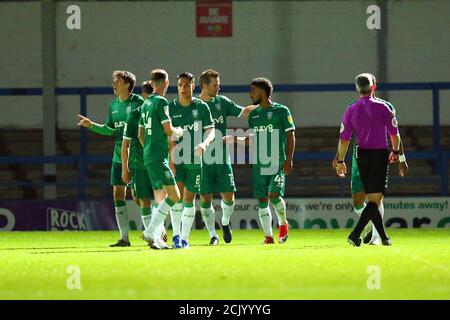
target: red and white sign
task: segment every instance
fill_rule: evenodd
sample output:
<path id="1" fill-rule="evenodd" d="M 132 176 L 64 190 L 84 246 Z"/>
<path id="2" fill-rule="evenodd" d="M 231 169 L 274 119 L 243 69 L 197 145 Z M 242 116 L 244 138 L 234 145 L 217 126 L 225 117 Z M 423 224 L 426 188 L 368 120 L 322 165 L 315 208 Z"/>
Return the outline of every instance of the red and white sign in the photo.
<path id="1" fill-rule="evenodd" d="M 196 0 L 196 29 L 197 37 L 232 37 L 232 0 Z"/>

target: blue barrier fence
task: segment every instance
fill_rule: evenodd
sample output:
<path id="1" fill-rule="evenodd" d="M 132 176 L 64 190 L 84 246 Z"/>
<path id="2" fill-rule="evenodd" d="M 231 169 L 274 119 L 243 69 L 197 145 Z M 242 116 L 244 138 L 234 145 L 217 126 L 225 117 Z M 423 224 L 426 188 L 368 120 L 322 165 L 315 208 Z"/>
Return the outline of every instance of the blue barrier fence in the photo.
<path id="1" fill-rule="evenodd" d="M 450 82 L 441 82 L 437 83 L 381 83 L 377 86 L 379 91 L 432 91 L 433 132 L 433 151 L 407 152 L 408 160 L 431 160 L 434 164 L 434 173 L 438 175 L 440 182 L 441 195 L 447 196 L 449 187 L 448 174 L 448 164 L 450 156 L 450 152 L 442 148 L 440 140 L 440 90 L 450 90 Z M 78 180 L 75 184 L 78 188 L 78 199 L 85 199 L 86 171 L 87 163 L 111 163 L 111 156 L 92 156 L 87 154 L 88 135 L 86 129 L 80 129 L 80 155 L 72 156 L 0 156 L 0 163 L 7 164 L 25 164 L 68 163 L 76 164 L 78 168 Z M 354 84 L 280 84 L 274 86 L 274 91 L 279 92 L 349 92 L 354 91 Z M 112 87 L 59 87 L 55 89 L 55 95 L 76 95 L 80 97 L 80 114 L 87 115 L 87 99 L 87 95 L 112 95 Z M 0 96 L 41 96 L 43 92 L 41 88 L 0 88 Z M 331 160 L 335 154 L 330 152 L 296 152 L 294 160 Z M 220 93 L 248 93 L 249 85 L 223 85 Z M 39 182 L 33 186 L 42 186 L 55 183 Z M 176 93 L 176 87 L 169 87 L 168 93 Z M 343 180 L 337 180 L 341 186 L 341 195 L 343 192 Z M 140 88 L 136 88 L 135 92 L 140 93 Z M 22 183 L 18 182 L 19 186 L 30 183 Z M 74 183 L 69 182 L 65 185 L 73 185 Z"/>

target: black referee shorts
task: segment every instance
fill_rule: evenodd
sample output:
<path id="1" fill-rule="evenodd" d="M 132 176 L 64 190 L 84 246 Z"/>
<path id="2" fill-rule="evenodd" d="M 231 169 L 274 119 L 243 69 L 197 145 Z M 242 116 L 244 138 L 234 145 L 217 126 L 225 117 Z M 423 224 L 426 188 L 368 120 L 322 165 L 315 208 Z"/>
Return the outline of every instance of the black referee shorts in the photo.
<path id="1" fill-rule="evenodd" d="M 360 175 L 366 194 L 375 193 L 383 193 L 384 196 L 387 187 L 388 181 L 389 159 L 389 153 L 388 149 L 364 149 L 357 147 L 357 163 Z"/>

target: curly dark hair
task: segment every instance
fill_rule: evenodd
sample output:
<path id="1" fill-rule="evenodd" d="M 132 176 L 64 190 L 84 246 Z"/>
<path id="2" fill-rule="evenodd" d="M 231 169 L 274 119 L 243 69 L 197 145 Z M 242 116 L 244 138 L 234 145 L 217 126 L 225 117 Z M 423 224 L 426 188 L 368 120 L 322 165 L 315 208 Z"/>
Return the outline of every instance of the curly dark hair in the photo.
<path id="1" fill-rule="evenodd" d="M 122 70 L 117 70 L 113 72 L 112 77 L 115 78 L 119 78 L 123 80 L 124 82 L 129 84 L 129 89 L 128 87 L 129 92 L 132 92 L 134 88 L 136 82 L 136 78 L 134 74 L 128 71 Z"/>
<path id="2" fill-rule="evenodd" d="M 267 97 L 270 97 L 273 91 L 273 86 L 271 82 L 267 78 L 261 77 L 256 77 L 258 78 L 254 78 L 251 83 L 252 86 L 255 86 L 265 91 Z"/>

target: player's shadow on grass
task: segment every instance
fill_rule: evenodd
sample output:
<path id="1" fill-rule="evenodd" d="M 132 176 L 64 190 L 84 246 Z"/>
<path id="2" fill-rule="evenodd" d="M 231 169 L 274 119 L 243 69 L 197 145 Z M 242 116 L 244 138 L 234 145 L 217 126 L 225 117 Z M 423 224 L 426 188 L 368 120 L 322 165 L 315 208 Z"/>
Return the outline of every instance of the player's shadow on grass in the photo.
<path id="1" fill-rule="evenodd" d="M 51 250 L 72 249 L 108 249 L 108 251 L 114 252 L 125 251 L 132 251 L 138 248 L 141 248 L 140 250 L 144 248 L 148 248 L 148 246 L 146 245 L 138 245 L 130 247 L 128 249 L 124 249 L 120 250 L 119 248 L 115 249 L 111 249 L 110 247 L 101 246 L 89 247 L 80 247 L 76 246 L 68 247 L 60 247 L 62 246 L 54 247 L 34 247 L 4 248 L 0 248 L 0 252 L 3 251 L 17 251 L 22 250 L 20 251 L 35 250 Z M 92 252 L 100 252 L 99 250 L 96 250 Z M 84 252 L 91 252 L 92 250 L 90 251 L 81 251 Z M 102 250 L 101 252 L 107 251 L 107 250 Z M 64 252 L 70 252 L 68 251 L 61 251 Z"/>
<path id="2" fill-rule="evenodd" d="M 214 246 L 209 244 L 204 243 L 206 244 L 201 243 L 203 244 L 194 244 L 190 246 L 194 248 L 197 247 L 209 247 L 213 248 L 218 247 L 235 247 L 240 246 L 238 247 L 245 246 L 250 246 L 257 245 L 257 243 L 242 243 L 224 244 L 219 244 L 218 246 Z"/>
<path id="3" fill-rule="evenodd" d="M 0 251 L 5 251 L 12 250 L 16 251 L 17 250 L 45 250 L 64 249 L 77 249 L 82 247 L 19 247 L 17 248 L 0 248 Z M 91 249 L 95 248 L 99 248 L 97 247 L 90 247 Z"/>
<path id="4" fill-rule="evenodd" d="M 134 252 L 153 251 L 149 248 L 147 248 L 137 249 L 135 246 L 134 249 L 128 248 L 130 249 L 118 249 L 98 250 L 83 250 L 74 251 L 76 250 L 66 251 L 52 251 L 34 252 L 29 253 L 33 255 L 48 254 L 64 254 L 71 253 L 69 254 L 88 253 L 117 253 L 130 252 Z"/>

